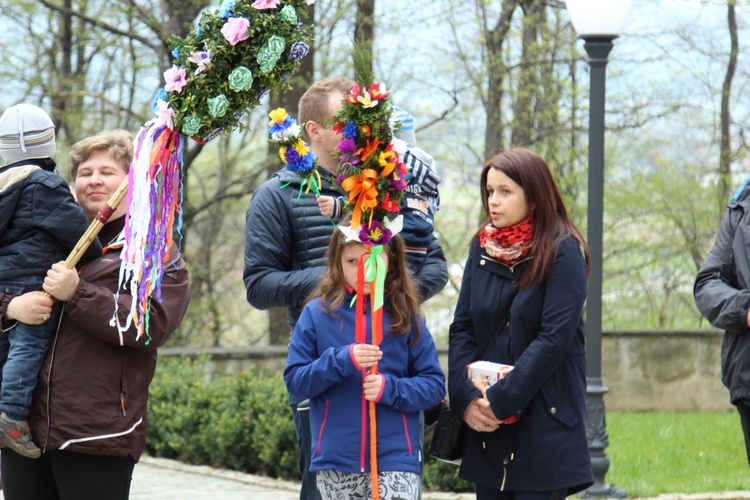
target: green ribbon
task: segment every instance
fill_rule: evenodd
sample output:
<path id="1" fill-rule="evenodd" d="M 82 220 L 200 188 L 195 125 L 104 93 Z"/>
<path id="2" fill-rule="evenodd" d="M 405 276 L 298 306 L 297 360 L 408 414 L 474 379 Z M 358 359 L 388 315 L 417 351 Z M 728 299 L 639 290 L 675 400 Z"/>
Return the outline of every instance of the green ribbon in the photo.
<path id="1" fill-rule="evenodd" d="M 376 294 L 373 299 L 373 311 L 380 309 L 383 305 L 384 299 L 384 286 L 387 269 L 382 254 L 384 248 L 381 244 L 372 246 L 370 253 L 365 263 L 365 281 L 371 284 L 371 288 L 374 281 Z"/>

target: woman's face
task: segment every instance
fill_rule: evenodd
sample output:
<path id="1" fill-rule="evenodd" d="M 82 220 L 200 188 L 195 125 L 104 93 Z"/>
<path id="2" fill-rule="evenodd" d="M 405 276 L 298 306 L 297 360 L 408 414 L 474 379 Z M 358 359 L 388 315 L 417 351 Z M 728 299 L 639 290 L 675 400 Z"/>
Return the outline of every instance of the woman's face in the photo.
<path id="1" fill-rule="evenodd" d="M 367 251 L 362 243 L 349 243 L 344 248 L 341 255 L 341 264 L 346 284 L 356 290 L 357 288 L 358 260 Z M 387 268 L 389 262 L 387 253 L 382 251 L 381 255 Z M 369 282 L 364 284 L 364 293 L 369 295 L 370 291 Z"/>
<path id="2" fill-rule="evenodd" d="M 113 159 L 108 151 L 95 151 L 89 158 L 79 164 L 74 186 L 77 201 L 84 211 L 90 222 L 110 198 L 120 185 L 122 181 L 127 175 L 124 167 L 118 162 Z M 119 218 L 127 213 L 127 203 L 121 202 L 110 218 L 112 220 Z"/>
<path id="3" fill-rule="evenodd" d="M 495 168 L 490 168 L 487 173 L 487 180 L 486 189 L 488 200 L 489 214 L 493 225 L 498 228 L 513 226 L 528 218 L 530 212 L 530 208 L 527 202 L 524 190 L 514 181 L 501 171 Z"/>

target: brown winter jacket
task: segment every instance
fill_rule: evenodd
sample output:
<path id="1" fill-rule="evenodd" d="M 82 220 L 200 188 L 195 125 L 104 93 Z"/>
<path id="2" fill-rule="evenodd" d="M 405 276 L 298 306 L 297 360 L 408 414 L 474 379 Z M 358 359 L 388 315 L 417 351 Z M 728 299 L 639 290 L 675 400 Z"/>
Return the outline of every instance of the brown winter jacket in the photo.
<path id="1" fill-rule="evenodd" d="M 105 250 L 102 256 L 84 265 L 80 272 L 80 283 L 73 297 L 65 305 L 58 329 L 40 371 L 28 421 L 35 441 L 44 451 L 58 449 L 90 454 L 129 457 L 138 462 L 145 446 L 148 390 L 157 363 L 157 348 L 163 346 L 180 323 L 186 311 L 189 300 L 188 271 L 175 246 L 171 249 L 170 262 L 165 271 L 161 287 L 161 302 L 152 299 L 148 335 L 137 340 L 134 325 L 122 334 L 122 343 L 116 327 L 109 325 L 114 312 L 114 292 L 118 285 L 121 243 L 107 246 L 110 237 L 116 239 L 124 223 L 123 218 L 105 225 L 100 235 Z M 118 316 L 123 326 L 130 310 L 131 296 L 127 291 L 121 291 L 118 300 Z"/>

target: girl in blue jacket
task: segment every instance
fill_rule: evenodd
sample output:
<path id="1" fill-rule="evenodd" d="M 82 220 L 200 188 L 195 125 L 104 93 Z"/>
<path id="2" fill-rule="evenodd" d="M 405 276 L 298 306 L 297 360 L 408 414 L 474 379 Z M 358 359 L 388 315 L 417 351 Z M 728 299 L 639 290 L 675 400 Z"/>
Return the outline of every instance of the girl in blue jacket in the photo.
<path id="1" fill-rule="evenodd" d="M 329 245 L 327 270 L 323 280 L 303 310 L 292 335 L 284 376 L 288 392 L 300 400 L 309 398 L 312 435 L 312 461 L 310 470 L 317 471 L 317 485 L 323 499 L 344 498 L 372 498 L 370 471 L 369 401 L 376 402 L 378 480 L 381 500 L 397 498 L 418 499 L 420 490 L 420 464 L 421 458 L 419 412 L 438 404 L 445 395 L 445 381 L 432 338 L 419 311 L 417 292 L 405 264 L 405 253 L 402 238 L 396 234 L 384 248 L 383 256 L 387 267 L 383 321 L 383 337 L 378 347 L 371 344 L 372 334 L 369 301 L 366 305 L 366 341 L 355 341 L 355 309 L 353 299 L 357 284 L 357 267 L 360 256 L 368 251 L 361 242 L 348 240 L 342 231 L 336 230 Z M 368 374 L 367 370 L 377 363 L 377 374 Z M 363 292 L 369 298 L 369 283 Z"/>
<path id="2" fill-rule="evenodd" d="M 459 476 L 475 483 L 477 500 L 552 500 L 564 497 L 591 486 L 593 479 L 586 434 L 585 401 L 586 393 L 584 332 L 582 317 L 588 269 L 588 252 L 583 237 L 568 216 L 560 192 L 545 161 L 530 150 L 516 148 L 494 156 L 484 165 L 479 186 L 486 220 L 472 240 L 449 338 L 449 390 L 451 407 L 461 414 L 469 427 Z M 516 366 L 504 379 L 485 389 L 467 378 L 466 365 L 482 357 L 491 361 Z M 516 423 L 501 423 L 511 417 L 519 417 Z M 489 341 L 497 333 L 494 345 Z"/>

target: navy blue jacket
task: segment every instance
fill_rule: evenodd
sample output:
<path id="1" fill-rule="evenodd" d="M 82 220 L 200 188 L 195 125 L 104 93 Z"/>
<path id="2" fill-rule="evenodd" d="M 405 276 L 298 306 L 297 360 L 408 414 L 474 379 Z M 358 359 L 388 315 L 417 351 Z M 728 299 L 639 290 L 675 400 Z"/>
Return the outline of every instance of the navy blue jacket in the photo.
<path id="1" fill-rule="evenodd" d="M 356 365 L 351 355 L 351 349 L 355 341 L 355 309 L 349 306 L 352 295 L 348 294 L 343 306 L 330 317 L 320 309 L 320 297 L 306 305 L 293 332 L 284 377 L 289 393 L 300 400 L 310 398 L 310 417 L 312 433 L 312 459 L 310 470 L 332 469 L 352 473 L 369 472 L 369 414 L 361 386 L 366 371 Z M 419 412 L 438 404 L 445 395 L 445 381 L 432 337 L 423 320 L 419 318 L 420 338 L 414 343 L 414 329 L 407 335 L 394 335 L 386 332 L 391 316 L 385 311 L 383 317 L 384 333 L 380 347 L 384 355 L 377 368 L 385 380 L 376 408 L 378 469 L 384 471 L 407 471 L 420 474 L 420 437 Z M 371 342 L 371 311 L 367 300 L 367 342 Z"/>
<path id="2" fill-rule="evenodd" d="M 468 480 L 506 491 L 544 491 L 568 488 L 570 495 L 593 484 L 593 480 L 585 426 L 586 368 L 582 313 L 585 297 L 587 274 L 583 255 L 577 242 L 571 238 L 560 243 L 550 276 L 541 284 L 521 289 L 513 288 L 528 264 L 527 260 L 510 267 L 488 256 L 475 239 L 471 245 L 449 339 L 449 386 L 450 404 L 463 415 L 471 401 L 482 396 L 466 377 L 466 365 L 482 357 L 493 334 L 502 326 L 501 332 L 486 359 L 516 366 L 506 377 L 489 388 L 487 393 L 493 412 L 498 419 L 520 416 L 518 423 L 502 425 L 493 433 L 479 433 L 469 429 L 459 476 Z M 499 324 L 510 306 L 510 317 L 504 326 Z"/>
<path id="3" fill-rule="evenodd" d="M 24 160 L 0 167 L 0 280 L 14 280 L 34 276 L 44 276 L 52 264 L 65 259 L 89 226 L 89 222 L 83 211 L 75 202 L 69 187 L 59 175 L 43 168 L 54 168 L 54 163 L 41 160 Z M 84 256 L 84 260 L 90 260 L 101 255 L 102 249 L 96 238 Z"/>
<path id="4" fill-rule="evenodd" d="M 300 176 L 284 167 L 254 192 L 246 213 L 246 235 L 243 278 L 249 303 L 257 309 L 267 309 L 286 306 L 288 323 L 292 329 L 308 296 L 321 280 L 325 270 L 326 260 L 325 255 L 335 224 L 331 219 L 322 216 L 313 192 L 300 194 Z M 423 301 L 430 298 L 444 287 L 448 279 L 446 259 L 437 239 L 433 237 L 423 264 L 414 277 Z M 330 181 L 331 175 L 321 170 L 322 182 L 320 188 L 321 194 L 335 197 L 341 195 Z"/>
<path id="5" fill-rule="evenodd" d="M 746 405 L 750 400 L 750 329 L 747 324 L 747 314 L 750 307 L 750 218 L 748 214 L 750 207 L 750 177 L 748 177 L 733 198 L 719 230 L 712 250 L 699 270 L 694 285 L 695 302 L 699 310 L 713 326 L 724 330 L 725 334 L 723 340 L 721 353 L 722 359 L 722 378 L 730 393 L 730 400 L 734 404 L 744 401 Z"/>

